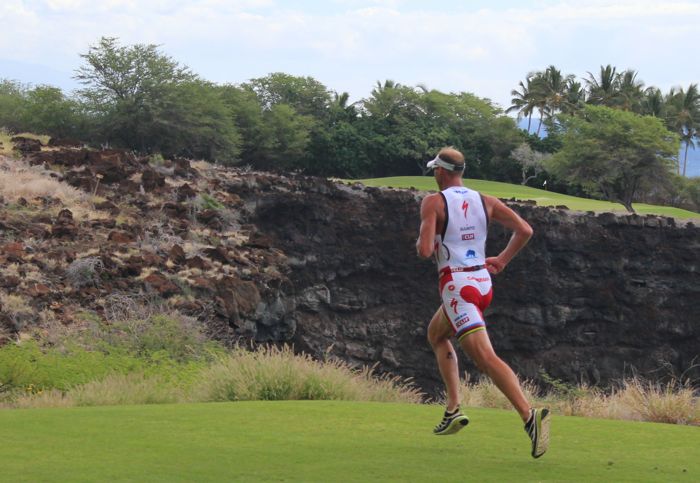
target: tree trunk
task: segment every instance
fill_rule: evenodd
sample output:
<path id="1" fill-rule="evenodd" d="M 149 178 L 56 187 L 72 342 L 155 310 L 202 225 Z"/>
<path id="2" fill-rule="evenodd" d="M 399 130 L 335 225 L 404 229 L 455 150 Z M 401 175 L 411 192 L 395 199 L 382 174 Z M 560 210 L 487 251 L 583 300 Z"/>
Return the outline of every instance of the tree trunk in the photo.
<path id="1" fill-rule="evenodd" d="M 530 180 L 535 178 L 538 176 L 536 175 L 531 175 L 530 177 L 524 178 L 521 184 L 521 185 L 525 186 Z"/>
<path id="2" fill-rule="evenodd" d="M 530 135 L 531 125 L 532 112 L 530 112 L 528 116 L 528 135 Z"/>
<path id="3" fill-rule="evenodd" d="M 685 177 L 686 175 L 687 157 L 689 145 L 689 141 L 685 141 L 685 148 L 683 164 L 682 176 Z M 679 171 L 680 169 L 680 164 L 679 166 Z"/>
<path id="4" fill-rule="evenodd" d="M 625 208 L 629 213 L 636 213 L 636 212 L 632 206 L 632 202 L 630 201 L 620 200 L 620 202 Z"/>

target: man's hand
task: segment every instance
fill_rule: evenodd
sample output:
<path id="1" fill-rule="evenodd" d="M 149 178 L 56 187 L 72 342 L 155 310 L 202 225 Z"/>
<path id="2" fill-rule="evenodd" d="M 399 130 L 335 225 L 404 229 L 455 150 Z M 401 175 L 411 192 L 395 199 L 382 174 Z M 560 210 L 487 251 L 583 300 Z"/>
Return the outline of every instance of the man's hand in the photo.
<path id="1" fill-rule="evenodd" d="M 489 273 L 493 274 L 497 274 L 504 270 L 506 264 L 497 257 L 488 257 L 485 261 L 485 266 Z"/>

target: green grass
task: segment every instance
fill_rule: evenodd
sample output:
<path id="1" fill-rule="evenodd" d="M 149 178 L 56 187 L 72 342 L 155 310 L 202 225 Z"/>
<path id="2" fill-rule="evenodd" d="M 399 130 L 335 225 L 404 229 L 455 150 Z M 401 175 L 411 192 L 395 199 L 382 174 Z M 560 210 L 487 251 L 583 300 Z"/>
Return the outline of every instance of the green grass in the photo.
<path id="1" fill-rule="evenodd" d="M 552 206 L 563 205 L 572 210 L 602 212 L 617 212 L 626 213 L 625 209 L 621 204 L 575 197 L 525 186 L 484 180 L 465 179 L 464 184 L 473 189 L 500 198 L 508 199 L 513 198 L 521 200 L 535 200 L 539 206 Z M 357 180 L 367 186 L 405 188 L 414 187 L 420 190 L 438 190 L 434 178 L 414 176 L 416 177 L 393 177 Z M 668 216 L 683 219 L 700 218 L 700 214 L 686 210 L 672 207 L 635 203 L 633 206 L 637 213 L 642 215 L 649 214 Z"/>
<path id="2" fill-rule="evenodd" d="M 538 461 L 529 456 L 529 442 L 515 412 L 490 409 L 470 409 L 471 424 L 457 436 L 435 437 L 430 432 L 442 413 L 437 406 L 385 403 L 316 402 L 284 401 L 56 409 L 0 410 L 0 457 L 3 481 L 201 481 L 317 481 L 321 482 L 416 481 L 700 481 L 700 432 L 696 427 L 554 416 L 550 451 Z"/>

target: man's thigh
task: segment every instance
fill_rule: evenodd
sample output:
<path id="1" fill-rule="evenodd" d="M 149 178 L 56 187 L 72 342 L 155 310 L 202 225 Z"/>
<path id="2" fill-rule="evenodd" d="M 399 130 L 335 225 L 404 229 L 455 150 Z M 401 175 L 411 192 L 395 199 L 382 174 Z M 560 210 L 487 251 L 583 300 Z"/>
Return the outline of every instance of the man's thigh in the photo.
<path id="1" fill-rule="evenodd" d="M 465 352 L 473 361 L 479 365 L 488 360 L 496 354 L 491 343 L 487 330 L 480 330 L 463 337 L 459 340 L 460 345 Z"/>

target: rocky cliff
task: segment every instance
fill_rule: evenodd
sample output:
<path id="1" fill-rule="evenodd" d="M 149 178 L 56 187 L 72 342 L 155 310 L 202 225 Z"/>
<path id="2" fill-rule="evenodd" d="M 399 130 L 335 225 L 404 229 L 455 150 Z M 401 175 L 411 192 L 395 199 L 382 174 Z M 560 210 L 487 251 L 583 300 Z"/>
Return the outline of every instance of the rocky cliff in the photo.
<path id="1" fill-rule="evenodd" d="M 85 309 L 109 319 L 134 304 L 150 300 L 195 316 L 207 324 L 213 335 L 225 341 L 287 342 L 320 358 L 330 354 L 356 364 L 377 365 L 378 370 L 412 378 L 430 394 L 439 386 L 438 372 L 426 339 L 426 325 L 439 303 L 433 264 L 416 258 L 414 245 L 419 223 L 418 209 L 422 193 L 336 184 L 323 179 L 276 175 L 215 167 L 183 160 L 156 162 L 117 151 L 98 152 L 75 148 L 60 148 L 31 155 L 34 175 L 77 187 L 82 195 L 70 202 L 50 196 L 29 198 L 4 194 L 0 207 L 0 293 L 6 302 L 0 309 L 0 340 L 30 329 L 36 319 L 78 323 Z M 537 378 L 541 370 L 560 380 L 605 384 L 636 371 L 655 378 L 689 369 L 700 353 L 700 229 L 668 218 L 583 214 L 513 203 L 512 207 L 532 224 L 536 236 L 504 273 L 494 278 L 495 301 L 485 315 L 496 350 L 521 376 Z M 489 236 L 489 252 L 494 254 L 508 242 L 508 233 L 494 225 Z M 463 367 L 476 375 L 476 369 L 465 360 Z"/>

